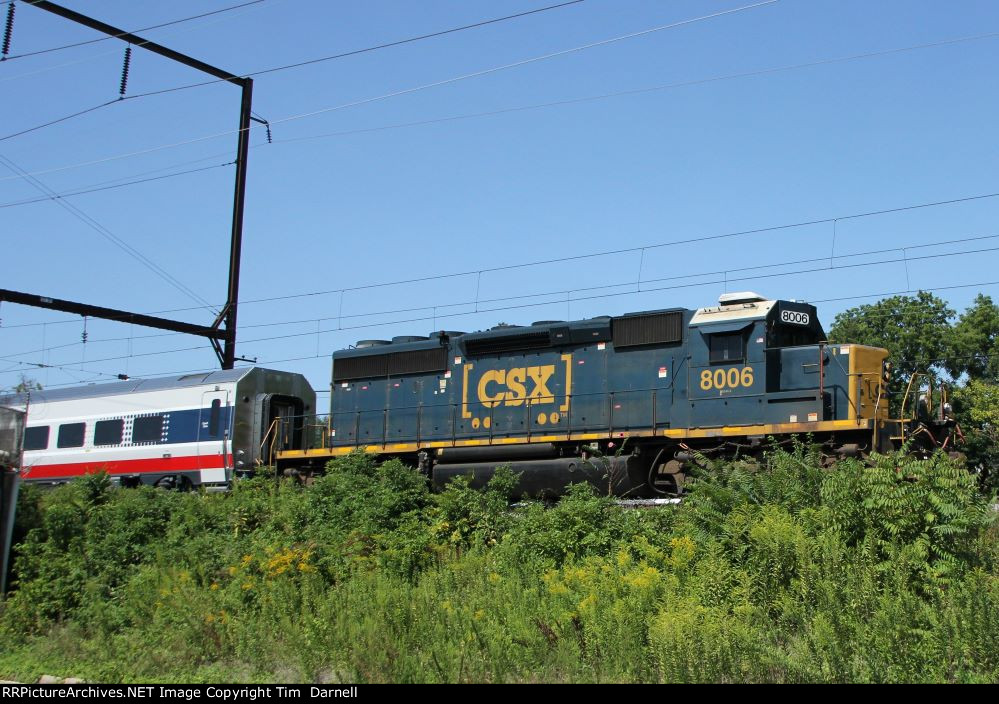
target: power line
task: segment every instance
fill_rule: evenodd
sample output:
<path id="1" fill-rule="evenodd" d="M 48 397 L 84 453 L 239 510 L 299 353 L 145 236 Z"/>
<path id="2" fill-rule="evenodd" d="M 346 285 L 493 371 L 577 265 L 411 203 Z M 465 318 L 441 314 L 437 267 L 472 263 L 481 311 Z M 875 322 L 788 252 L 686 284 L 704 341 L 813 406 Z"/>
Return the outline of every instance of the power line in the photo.
<path id="1" fill-rule="evenodd" d="M 358 129 L 274 140 L 273 144 L 283 144 L 430 125 L 455 121 L 480 118 L 531 110 L 563 106 L 703 84 L 813 67 L 898 53 L 999 37 L 999 32 L 994 32 L 884 50 L 851 55 L 732 74 L 723 75 L 672 83 L 550 102 L 504 108 L 496 110 L 437 118 Z M 60 198 L 88 193 L 104 189 L 84 187 L 84 189 L 60 194 Z M 1 208 L 38 202 L 48 198 L 40 198 L 0 204 Z M 119 184 L 122 186 L 145 182 L 150 179 L 140 179 Z M 185 163 L 195 163 L 226 154 L 219 154 Z M 173 174 L 178 176 L 200 171 L 200 168 Z M 257 144 L 250 148 L 256 148 L 265 145 Z"/>
<path id="2" fill-rule="evenodd" d="M 349 57 L 454 33 L 557 9 L 580 3 L 585 0 L 570 0 L 558 4 L 453 28 L 381 44 L 369 47 L 265 69 L 247 73 L 244 77 L 253 77 Z M 218 79 L 201 82 L 179 86 L 138 94 L 130 97 L 138 98 L 156 95 L 219 83 Z M 771 3 L 779 0 L 770 0 Z"/>
<path id="3" fill-rule="evenodd" d="M 503 108 L 495 110 L 365 128 L 274 140 L 273 144 L 283 144 L 430 125 L 462 120 L 494 116 L 524 111 L 569 105 L 665 90 L 727 80 L 750 77 L 868 58 L 878 57 L 898 53 L 999 37 L 999 32 L 994 32 L 872 52 L 868 52 L 808 62 L 679 82 L 549 102 Z M 42 199 L 34 199 L 0 205 L 0 208 L 36 202 Z M 61 195 L 74 195 L 90 192 L 85 189 Z M 138 179 L 121 185 L 145 182 Z M 256 148 L 265 145 L 257 144 L 250 148 Z M 227 154 L 221 153 L 207 159 Z"/>
<path id="4" fill-rule="evenodd" d="M 999 192 L 988 193 L 840 215 L 711 235 L 704 235 L 632 247 L 554 258 L 545 259 L 495 267 L 369 284 L 357 286 L 245 300 L 241 304 L 273 302 L 298 298 L 337 294 L 401 285 L 456 278 L 544 265 L 564 263 L 586 259 L 631 253 L 638 253 L 645 250 L 745 236 L 752 236 L 802 227 L 870 217 L 941 206 L 971 202 L 999 197 Z M 26 323 L 4 326 L 8 329 L 79 322 L 77 318 L 41 323 Z M 196 308 L 176 308 L 154 311 L 154 315 L 201 310 Z M 916 245 L 883 250 L 893 251 L 933 245 Z M 828 260 L 827 256 L 820 260 Z"/>
<path id="5" fill-rule="evenodd" d="M 734 282 L 774 278 L 842 269 L 867 267 L 906 261 L 916 261 L 971 254 L 975 254 L 999 251 L 999 247 L 924 255 L 902 259 L 891 259 L 827 267 L 813 268 L 789 272 L 779 272 L 711 281 L 648 288 L 641 291 L 629 291 L 597 294 L 569 299 L 568 302 L 578 302 L 634 295 L 638 293 L 645 293 L 721 284 Z M 565 299 L 548 301 L 495 307 L 452 313 L 445 313 L 406 319 L 331 328 L 320 330 L 265 337 L 241 341 L 242 345 L 304 337 L 327 333 L 386 326 L 437 319 L 460 317 L 485 313 L 563 304 Z M 111 361 L 118 361 L 135 357 L 155 356 L 204 349 L 200 346 L 196 346 L 88 360 L 89 364 Z M 0 357 L 7 361 L 21 361 L 6 357 Z M 584 291 L 596 289 L 576 289 L 576 291 Z"/>
<path id="6" fill-rule="evenodd" d="M 71 197 L 120 188 L 128 186 L 151 182 L 192 174 L 234 165 L 236 161 L 229 161 L 224 163 L 190 169 L 158 176 L 131 180 L 120 183 L 114 183 L 110 185 L 98 186 L 40 197 L 7 203 L 0 203 L 0 208 L 6 208 Z"/>
<path id="7" fill-rule="evenodd" d="M 404 280 L 321 291 L 249 300 L 242 303 L 272 302 L 280 300 L 345 292 L 351 292 L 391 286 L 490 273 L 550 264 L 564 263 L 606 256 L 633 253 L 677 245 L 697 243 L 765 233 L 844 220 L 855 219 L 943 205 L 947 205 L 997 197 L 998 193 L 994 193 L 872 211 L 861 213 L 816 219 L 787 224 L 720 234 L 688 238 L 634 247 L 521 263 L 448 274 L 442 274 Z"/>
<path id="8" fill-rule="evenodd" d="M 489 111 L 456 115 L 417 121 L 350 130 L 274 140 L 273 144 L 283 144 L 430 125 L 470 119 L 475 119 L 532 110 L 564 106 L 704 84 L 709 83 L 770 74 L 918 50 L 999 37 L 999 32 L 961 37 L 921 44 L 831 58 L 810 62 L 794 64 L 678 82 L 536 104 L 516 106 Z M 31 199 L 7 204 L 0 204 L 0 208 L 37 202 L 44 199 Z M 59 194 L 64 197 L 92 192 L 91 189 Z M 144 183 L 143 179 L 120 184 Z M 199 171 L 192 170 L 175 174 L 182 175 Z M 257 144 L 250 148 L 256 148 L 264 145 Z M 224 152 L 213 156 L 224 156 Z"/>
<path id="9" fill-rule="evenodd" d="M 243 3 L 171 21 L 137 29 L 127 33 L 133 34 L 162 28 L 222 13 L 265 2 L 267 0 L 250 0 Z M 119 38 L 125 34 L 115 34 L 70 44 L 8 56 L 4 59 L 8 61 L 60 51 L 101 42 L 115 38 Z M 32 5 L 36 4 L 36 0 L 21 0 L 27 4 Z"/>
<path id="10" fill-rule="evenodd" d="M 558 4 L 487 20 L 374 46 L 249 73 L 245 77 L 251 77 L 300 67 L 352 56 L 476 28 L 578 4 L 585 0 L 569 0 Z M 0 137 L 0 142 L 42 129 L 126 100 L 148 97 L 223 82 L 221 78 L 204 81 L 170 88 L 123 96 L 15 133 Z M 110 36 L 64 47 L 81 45 L 113 38 Z M 229 9 L 235 9 L 252 3 L 246 3 Z M 22 54 L 14 59 L 31 54 Z M 113 35 L 119 37 L 125 34 Z"/>
<path id="11" fill-rule="evenodd" d="M 74 205 L 62 199 L 54 198 L 55 202 L 68 212 L 120 248 L 184 294 L 203 305 L 207 309 L 212 310 L 212 306 L 184 284 L 174 277 L 148 257 L 117 236 L 107 228 Z M 0 162 L 13 172 L 22 174 L 36 189 L 52 197 L 57 195 L 42 182 L 27 173 L 7 157 L 0 155 Z"/>
<path id="12" fill-rule="evenodd" d="M 780 0 L 764 0 L 757 3 L 679 21 L 554 52 L 426 84 L 348 103 L 272 120 L 272 125 L 288 122 L 400 96 L 487 75 L 594 48 L 654 33 L 753 9 L 773 4 Z"/>
<path id="13" fill-rule="evenodd" d="M 283 144 L 400 129 L 508 114 L 525 111 L 585 103 L 618 97 L 622 97 L 722 81 L 770 74 L 911 51 L 999 37 L 999 31 L 938 41 L 934 42 L 850 55 L 808 62 L 679 82 L 549 102 L 503 108 L 496 110 L 365 128 L 274 140 L 273 144 Z M 7 204 L 1 204 L 0 208 L 36 202 L 42 198 Z M 82 190 L 68 195 L 75 195 L 90 192 Z M 121 185 L 144 182 L 140 180 Z M 250 148 L 256 148 L 264 145 L 257 144 Z M 213 156 L 223 156 L 224 153 Z"/>
<path id="14" fill-rule="evenodd" d="M 757 3 L 689 19 L 595 42 L 483 70 L 377 96 L 269 121 L 271 125 L 288 122 L 387 99 L 482 76 L 592 48 L 652 33 L 703 21 L 776 3 L 780 0 L 765 0 Z M 80 163 L 33 172 L 31 175 L 41 175 L 133 157 L 237 134 L 239 130 L 227 130 L 221 132 L 190 139 Z M 135 94 L 122 100 L 144 97 L 148 94 Z M 0 181 L 9 180 L 17 177 L 3 177 Z"/>
<path id="15" fill-rule="evenodd" d="M 999 285 L 999 280 L 982 282 L 893 291 L 814 300 L 812 304 L 831 302 L 837 302 L 870 298 L 881 298 L 892 296 L 909 295 L 920 292 L 944 291 L 971 288 L 982 288 Z M 189 369 L 158 373 L 150 375 L 135 375 L 136 378 L 156 378 L 189 373 L 207 373 L 215 371 L 215 367 L 207 368 Z M 286 358 L 265 360 L 258 361 L 256 365 L 274 364 L 322 358 L 329 356 L 317 354 Z M 59 368 L 89 373 L 89 370 L 77 369 L 68 366 Z M 48 388 L 56 388 L 62 386 L 70 386 L 74 384 L 61 384 L 59 385 L 52 385 Z M 0 374 L 11 373 L 8 371 L 0 371 Z M 17 362 L 24 364 L 31 364 L 33 363 Z"/>
<path id="16" fill-rule="evenodd" d="M 50 126 L 64 122 L 76 117 L 93 112 L 104 107 L 120 102 L 120 99 L 113 99 L 86 109 L 52 120 L 42 124 L 0 137 L 0 142 L 15 138 Z"/>
<path id="17" fill-rule="evenodd" d="M 999 31 L 985 34 L 968 36 L 921 44 L 831 58 L 809 62 L 793 64 L 658 85 L 554 101 L 430 119 L 292 138 L 274 140 L 275 144 L 280 144 L 422 126 L 501 115 L 539 109 L 572 105 L 608 99 L 642 94 L 729 80 L 752 77 L 894 54 L 999 37 Z"/>
<path id="18" fill-rule="evenodd" d="M 24 73 L 0 77 L 0 83 L 27 78 L 34 76 L 68 67 L 86 63 L 95 59 L 118 53 L 116 48 L 111 50 L 90 55 L 86 57 L 49 66 Z M 231 16 L 217 18 L 195 27 L 179 31 L 169 32 L 166 36 L 173 36 L 184 31 L 192 31 L 196 29 L 202 29 L 228 20 Z M 238 13 L 237 17 L 245 13 Z"/>
<path id="19" fill-rule="evenodd" d="M 581 291 L 594 291 L 626 287 L 639 287 L 634 291 L 619 292 L 614 295 L 628 295 L 648 292 L 640 286 L 645 284 L 722 275 L 726 275 L 726 281 L 737 281 L 741 279 L 727 279 L 729 274 L 796 265 L 847 259 L 901 251 L 900 247 L 882 249 L 836 255 L 769 263 L 760 265 L 723 270 L 717 270 L 650 279 L 642 279 L 577 289 L 571 289 L 448 303 L 429 304 L 420 306 L 289 321 L 285 320 L 244 325 L 243 330 L 250 329 L 319 323 L 326 321 L 365 318 L 430 310 L 439 310 L 481 304 L 505 302 L 549 296 L 564 296 Z M 994 239 L 999 238 L 999 234 L 960 238 L 905 246 L 907 251 Z M 145 335 L 111 338 L 90 339 L 87 344 L 96 344 L 176 336 L 181 333 L 154 333 Z M 39 349 L 14 353 L 10 356 L 20 356 L 80 345 L 78 341 L 62 345 L 50 346 Z M 787 272 L 787 274 L 809 273 L 846 268 L 854 265 L 844 265 L 809 269 L 804 272 Z M 869 264 L 897 263 L 901 261 L 919 261 L 919 256 L 876 262 Z M 945 253 L 930 256 L 935 258 L 994 250 L 988 249 L 967 252 Z M 579 300 L 571 298 L 561 298 L 551 303 L 552 305 Z M 315 335 L 316 330 L 295 334 L 304 337 Z M 707 285 L 700 281 L 689 286 Z M 247 342 L 257 342 L 262 340 L 251 340 Z M 758 277 L 743 277 L 749 279 Z"/>

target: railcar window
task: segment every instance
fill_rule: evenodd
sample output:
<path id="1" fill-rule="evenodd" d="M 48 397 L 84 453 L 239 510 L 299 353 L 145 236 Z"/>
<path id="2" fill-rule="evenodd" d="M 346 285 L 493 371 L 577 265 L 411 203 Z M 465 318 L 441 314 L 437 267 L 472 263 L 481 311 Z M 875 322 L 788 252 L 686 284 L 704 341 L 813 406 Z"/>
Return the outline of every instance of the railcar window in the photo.
<path id="1" fill-rule="evenodd" d="M 133 423 L 132 440 L 133 443 L 153 443 L 161 441 L 163 424 L 164 419 L 163 415 L 154 415 L 134 419 Z"/>
<path id="2" fill-rule="evenodd" d="M 710 352 L 709 357 L 710 363 L 724 363 L 741 362 L 744 358 L 744 347 L 743 336 L 741 332 L 734 332 L 732 333 L 722 333 L 710 335 L 709 340 Z"/>
<path id="3" fill-rule="evenodd" d="M 57 448 L 71 448 L 82 447 L 84 443 L 85 427 L 85 423 L 60 424 L 57 440 Z"/>
<path id="4" fill-rule="evenodd" d="M 213 399 L 211 406 L 211 410 L 209 418 L 209 434 L 214 437 L 218 435 L 219 433 L 220 412 L 221 402 L 219 399 Z"/>
<path id="5" fill-rule="evenodd" d="M 114 445 L 121 444 L 123 436 L 124 419 L 115 419 L 113 420 L 98 421 L 95 426 L 94 446 L 106 445 Z"/>
<path id="6" fill-rule="evenodd" d="M 36 426 L 26 428 L 24 438 L 24 450 L 42 450 L 47 449 L 49 441 L 49 426 Z"/>

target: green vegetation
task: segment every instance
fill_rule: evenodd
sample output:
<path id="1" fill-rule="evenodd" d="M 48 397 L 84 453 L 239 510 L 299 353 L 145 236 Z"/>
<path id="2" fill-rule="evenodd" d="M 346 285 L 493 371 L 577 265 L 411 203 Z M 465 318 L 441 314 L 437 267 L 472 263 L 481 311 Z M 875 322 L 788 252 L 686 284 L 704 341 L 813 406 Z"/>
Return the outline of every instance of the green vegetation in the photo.
<path id="1" fill-rule="evenodd" d="M 986 490 L 999 490 L 999 411 L 999 307 L 989 296 L 979 294 L 972 305 L 958 316 L 942 299 L 922 291 L 913 296 L 893 296 L 874 303 L 851 308 L 837 315 L 829 332 L 830 340 L 876 346 L 889 350 L 892 367 L 891 387 L 894 392 L 890 402 L 892 414 L 902 414 L 900 406 L 907 385 L 914 373 L 927 374 L 938 391 L 933 397 L 933 408 L 939 401 L 940 381 L 949 382 L 953 389 L 952 400 L 956 418 L 965 437 L 961 449 Z M 909 416 L 913 411 L 913 401 L 918 394 L 913 394 L 904 412 Z"/>
<path id="2" fill-rule="evenodd" d="M 502 473 L 481 493 L 459 481 L 435 496 L 407 466 L 357 455 L 332 463 L 328 474 L 308 487 L 261 477 L 240 482 L 229 494 L 184 494 L 151 489 L 113 490 L 97 475 L 50 492 L 24 491 L 21 516 L 32 525 L 18 552 L 17 585 L 0 614 L 0 675 L 28 681 L 43 673 L 105 681 L 355 681 L 366 682 L 887 681 L 996 682 L 999 669 L 999 531 L 972 475 L 943 456 L 921 461 L 899 456 L 876 457 L 871 466 L 850 460 L 829 471 L 811 449 L 771 453 L 760 466 L 740 462 L 712 465 L 701 473 L 682 506 L 625 511 L 579 485 L 557 504 L 508 507 L 507 494 L 516 478 Z"/>

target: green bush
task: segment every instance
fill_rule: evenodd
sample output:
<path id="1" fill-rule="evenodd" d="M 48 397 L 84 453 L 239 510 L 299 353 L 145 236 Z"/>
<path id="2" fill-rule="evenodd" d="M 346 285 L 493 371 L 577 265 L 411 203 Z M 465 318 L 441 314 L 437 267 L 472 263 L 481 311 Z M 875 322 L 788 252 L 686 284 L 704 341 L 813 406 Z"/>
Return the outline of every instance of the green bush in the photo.
<path id="1" fill-rule="evenodd" d="M 898 682 L 994 682 L 999 680 L 999 529 L 971 474 L 943 455 L 920 461 L 896 454 L 824 467 L 816 449 L 802 443 L 753 460 L 703 461 L 682 505 L 628 511 L 580 484 L 555 505 L 507 503 L 516 476 L 503 470 L 480 492 L 459 478 L 437 495 L 429 492 L 424 478 L 395 460 L 380 464 L 360 453 L 336 461 L 310 486 L 264 476 L 242 481 L 225 495 L 112 489 L 101 475 L 47 492 L 25 491 L 21 497 L 22 539 L 17 547 L 14 588 L 0 611 L 0 675 L 27 680 L 43 671 L 104 681 L 619 682 Z"/>

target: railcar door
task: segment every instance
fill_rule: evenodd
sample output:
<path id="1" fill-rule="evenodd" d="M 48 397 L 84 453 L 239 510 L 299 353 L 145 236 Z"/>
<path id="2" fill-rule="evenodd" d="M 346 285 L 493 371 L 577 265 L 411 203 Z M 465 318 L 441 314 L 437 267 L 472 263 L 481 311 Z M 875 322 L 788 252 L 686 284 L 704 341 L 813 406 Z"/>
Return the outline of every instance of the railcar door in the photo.
<path id="1" fill-rule="evenodd" d="M 201 471 L 203 482 L 223 482 L 228 481 L 232 464 L 231 431 L 231 411 L 229 391 L 211 391 L 203 393 L 198 428 L 198 467 Z"/>
<path id="2" fill-rule="evenodd" d="M 304 402 L 299 398 L 278 394 L 266 394 L 262 400 L 262 414 L 265 436 L 261 439 L 260 458 L 265 464 L 269 464 L 277 452 L 301 449 L 303 445 L 305 422 L 304 413 Z"/>

